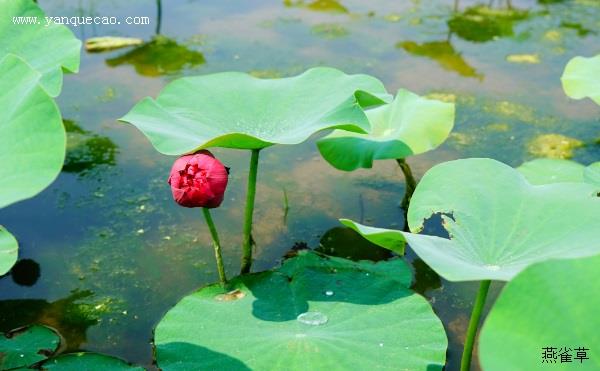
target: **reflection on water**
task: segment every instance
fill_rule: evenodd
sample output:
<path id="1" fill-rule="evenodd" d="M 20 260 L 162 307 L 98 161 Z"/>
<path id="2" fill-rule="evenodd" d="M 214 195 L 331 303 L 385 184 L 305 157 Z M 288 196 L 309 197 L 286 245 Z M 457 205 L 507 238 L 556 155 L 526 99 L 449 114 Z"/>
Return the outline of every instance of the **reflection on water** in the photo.
<path id="1" fill-rule="evenodd" d="M 438 62 L 444 69 L 456 72 L 461 76 L 478 78 L 478 79 L 482 80 L 484 76 L 482 74 L 478 73 L 476 69 L 467 63 L 460 53 L 455 50 L 450 41 L 446 40 L 442 41 L 437 41 L 427 42 L 419 44 L 412 41 L 400 42 L 396 45 L 409 53 L 418 56 L 428 57 Z"/>
<path id="2" fill-rule="evenodd" d="M 63 122 L 67 135 L 67 151 L 65 160 L 62 171 L 72 173 L 86 174 L 93 169 L 102 165 L 114 166 L 116 163 L 116 156 L 118 149 L 116 145 L 109 137 L 101 136 L 86 130 L 77 125 L 74 121 L 65 119 Z"/>
<path id="3" fill-rule="evenodd" d="M 111 67 L 116 67 L 128 64 L 134 66 L 136 72 L 143 76 L 154 77 L 169 74 L 178 73 L 186 69 L 198 66 L 204 64 L 206 61 L 203 54 L 178 43 L 174 40 L 164 36 L 158 35 L 151 40 L 121 55 L 106 60 L 106 64 Z"/>
<path id="4" fill-rule="evenodd" d="M 333 0 L 317 0 L 313 1 L 295 0 L 284 0 L 283 4 L 287 7 L 299 7 L 315 11 L 323 12 L 340 13 L 348 13 L 348 9 L 339 1 Z"/>
<path id="5" fill-rule="evenodd" d="M 448 21 L 448 26 L 451 31 L 461 38 L 473 42 L 483 43 L 501 38 L 514 36 L 514 25 L 518 22 L 522 21 L 528 18 L 529 12 L 525 10 L 521 10 L 508 6 L 505 8 L 496 9 L 485 5 L 475 5 L 455 14 Z"/>

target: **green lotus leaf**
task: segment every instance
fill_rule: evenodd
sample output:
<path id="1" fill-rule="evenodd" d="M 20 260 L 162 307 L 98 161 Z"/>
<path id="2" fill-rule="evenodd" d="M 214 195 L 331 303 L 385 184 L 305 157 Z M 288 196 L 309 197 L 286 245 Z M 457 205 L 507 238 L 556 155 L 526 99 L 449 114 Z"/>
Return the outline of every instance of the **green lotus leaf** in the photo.
<path id="1" fill-rule="evenodd" d="M 561 79 L 564 91 L 570 98 L 577 99 L 589 98 L 600 105 L 600 54 L 592 58 L 576 57 L 569 61 L 566 66 Z"/>
<path id="2" fill-rule="evenodd" d="M 31 67 L 42 75 L 40 83 L 50 96 L 54 97 L 59 95 L 62 87 L 63 70 L 70 72 L 77 72 L 79 68 L 81 43 L 66 26 L 53 23 L 48 24 L 44 13 L 32 0 L 0 0 L 0 36 L 0 61 L 8 54 L 16 54 L 27 62 Z M 36 18 L 16 18 L 14 17 L 38 17 Z M 24 24 L 32 20 L 35 24 Z"/>
<path id="3" fill-rule="evenodd" d="M 451 239 L 368 227 L 344 219 L 342 223 L 354 229 L 375 244 L 392 249 L 390 245 L 405 242 L 430 266 L 440 275 L 451 281 L 490 280 L 508 281 L 525 268 L 534 263 L 554 258 L 578 258 L 600 253 L 600 229 L 597 224 L 600 213 L 600 199 L 591 185 L 583 183 L 561 183 L 545 185 L 532 185 L 516 170 L 493 159 L 467 159 L 448 162 L 435 166 L 427 172 L 417 187 L 408 210 L 408 224 L 411 231 L 417 233 L 423 229 L 425 221 L 439 214 Z"/>
<path id="4" fill-rule="evenodd" d="M 600 364 L 600 317 L 597 312 L 600 305 L 600 256 L 590 258 L 567 260 L 554 260 L 536 264 L 527 268 L 505 286 L 488 316 L 482 329 L 479 344 L 479 357 L 483 370 L 533 370 L 547 367 L 557 370 L 600 370 Z M 542 355 L 545 347 L 555 347 L 554 351 L 557 359 L 552 358 L 552 349 L 547 352 L 549 364 L 545 364 Z M 579 352 L 590 359 L 576 358 Z M 588 349 L 578 351 L 580 347 Z"/>
<path id="5" fill-rule="evenodd" d="M 295 370 L 318 369 L 404 369 L 417 370 L 440 369 L 444 366 L 447 341 L 442 324 L 426 300 L 406 287 L 406 277 L 410 277 L 410 269 L 404 261 L 399 259 L 378 263 L 360 262 L 356 263 L 338 258 L 326 258 L 304 250 L 277 270 L 237 277 L 230 282 L 230 293 L 215 285 L 206 287 L 186 297 L 167 313 L 155 330 L 156 357 L 159 367 L 164 370 L 187 370 L 195 368 L 238 370 L 265 370 L 278 369 Z"/>
<path id="6" fill-rule="evenodd" d="M 455 111 L 454 104 L 425 98 L 405 90 L 401 89 L 391 103 L 367 110 L 366 114 L 372 127 L 370 134 L 360 134 L 341 130 L 337 130 L 317 142 L 320 153 L 331 165 L 341 170 L 351 171 L 360 168 L 371 168 L 374 160 L 393 159 L 405 158 L 409 156 L 426 152 L 435 148 L 445 141 L 453 128 Z"/>
<path id="7" fill-rule="evenodd" d="M 77 371 L 85 370 L 86 371 L 103 371 L 107 370 L 116 371 L 141 371 L 145 369 L 138 366 L 133 366 L 120 359 L 113 357 L 101 354 L 84 352 L 61 355 L 48 361 L 43 364 L 43 370 Z"/>
<path id="8" fill-rule="evenodd" d="M 44 360 L 56 352 L 60 343 L 60 338 L 58 334 L 48 327 L 37 325 L 26 327 L 14 330 L 6 334 L 0 334 L 0 370 L 9 370 L 29 366 Z"/>
<path id="9" fill-rule="evenodd" d="M 0 140 L 0 178 L 2 182 L 0 189 L 0 208 L 21 200 L 33 197 L 54 181 L 61 169 L 65 155 L 65 134 L 59 110 L 54 101 L 40 85 L 41 75 L 20 58 L 14 55 L 9 55 L 0 61 Z"/>
<path id="10" fill-rule="evenodd" d="M 573 161 L 557 159 L 535 159 L 521 165 L 518 169 L 527 179 L 530 183 L 538 185 L 566 182 L 586 182 L 600 188 L 600 162 L 593 163 L 587 167 L 583 165 Z"/>
<path id="11" fill-rule="evenodd" d="M 588 183 L 592 184 L 596 186 L 600 186 L 600 162 L 595 162 L 587 167 L 584 172 L 584 181 Z"/>
<path id="12" fill-rule="evenodd" d="M 178 155 L 209 147 L 220 147 L 244 149 L 258 149 L 277 144 L 297 144 L 306 140 L 314 133 L 327 128 L 342 128 L 348 130 L 365 132 L 371 128 L 360 105 L 382 104 L 383 100 L 373 95 L 387 96 L 384 86 L 378 79 L 365 75 L 347 75 L 337 69 L 318 67 L 294 77 L 278 79 L 260 79 L 244 73 L 229 72 L 178 79 L 168 85 L 156 100 L 147 97 L 141 101 L 121 120 L 133 124 L 145 134 L 159 152 L 170 155 Z"/>
<path id="13" fill-rule="evenodd" d="M 3 227 L 0 224 L 0 276 L 6 274 L 12 267 L 16 263 L 18 256 L 18 243 L 14 236 Z"/>

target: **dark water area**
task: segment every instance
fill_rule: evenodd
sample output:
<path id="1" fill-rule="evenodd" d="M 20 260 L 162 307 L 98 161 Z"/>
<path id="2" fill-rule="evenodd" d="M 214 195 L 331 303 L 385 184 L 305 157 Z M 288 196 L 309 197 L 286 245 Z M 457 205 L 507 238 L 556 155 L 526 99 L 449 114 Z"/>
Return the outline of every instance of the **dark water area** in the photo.
<path id="1" fill-rule="evenodd" d="M 183 76 L 235 70 L 263 77 L 291 76 L 318 65 L 334 66 L 348 73 L 368 73 L 381 79 L 391 93 L 401 88 L 457 103 L 456 126 L 448 141 L 437 150 L 407 159 L 417 179 L 437 163 L 465 157 L 490 157 L 515 166 L 533 158 L 548 156 L 571 158 L 587 165 L 600 157 L 600 109 L 590 101 L 570 101 L 561 90 L 560 77 L 567 61 L 575 55 L 591 56 L 600 53 L 600 2 L 593 0 L 538 1 L 526 0 L 480 2 L 447 0 L 417 1 L 274 1 L 240 0 L 216 1 L 164 0 L 158 36 L 156 1 L 72 0 L 38 1 L 49 16 L 149 16 L 151 25 L 71 26 L 77 38 L 112 35 L 143 38 L 143 45 L 101 53 L 82 53 L 80 74 L 66 76 L 59 103 L 68 133 L 68 153 L 63 172 L 53 184 L 37 197 L 0 210 L 0 222 L 20 241 L 20 261 L 10 274 L 0 278 L 0 332 L 33 322 L 54 326 L 66 337 L 68 348 L 105 352 L 148 367 L 152 361 L 152 329 L 168 309 L 187 293 L 218 279 L 209 234 L 199 210 L 180 208 L 173 202 L 166 181 L 174 158 L 159 154 L 137 129 L 117 121 L 142 97 L 155 96 L 168 82 Z M 386 260 L 388 253 L 364 241 L 338 223 L 341 217 L 376 226 L 401 229 L 405 222 L 399 204 L 405 188 L 402 174 L 395 161 L 380 161 L 371 169 L 346 173 L 335 170 L 319 157 L 314 138 L 298 146 L 273 146 L 263 151 L 260 161 L 254 232 L 257 247 L 253 271 L 275 268 L 289 249 L 310 248 L 334 255 L 359 259 Z M 426 296 L 445 325 L 450 342 L 447 369 L 457 369 L 477 283 L 450 283 L 440 278 L 409 250 L 407 256 L 415 272 L 414 290 Z M 249 152 L 217 149 L 213 152 L 232 170 L 224 204 L 212 214 L 221 232 L 226 268 L 230 277 L 239 270 L 243 207 Z M 502 285 L 494 282 L 487 306 L 489 310 Z M 445 231 L 433 220 L 425 232 L 440 235 Z"/>

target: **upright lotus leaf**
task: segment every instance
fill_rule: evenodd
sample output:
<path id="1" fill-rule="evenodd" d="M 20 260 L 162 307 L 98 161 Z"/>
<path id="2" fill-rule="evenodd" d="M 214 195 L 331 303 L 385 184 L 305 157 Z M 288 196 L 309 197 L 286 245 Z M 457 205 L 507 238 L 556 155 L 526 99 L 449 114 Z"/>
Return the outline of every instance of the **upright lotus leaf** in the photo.
<path id="1" fill-rule="evenodd" d="M 65 156 L 65 132 L 57 105 L 40 84 L 41 75 L 20 58 L 14 55 L 9 55 L 0 61 L 0 132 L 0 178 L 3 182 L 0 186 L 0 208 L 21 200 L 35 196 L 51 183 L 60 172 Z"/>
<path id="2" fill-rule="evenodd" d="M 341 170 L 350 171 L 360 168 L 371 168 L 374 160 L 393 159 L 399 159 L 431 150 L 435 148 L 445 141 L 453 128 L 455 109 L 453 104 L 425 98 L 401 88 L 391 103 L 367 110 L 366 113 L 372 128 L 369 134 L 354 133 L 342 130 L 337 130 L 317 142 L 320 153 L 331 165 Z"/>
<path id="3" fill-rule="evenodd" d="M 60 343 L 60 337 L 56 332 L 46 326 L 35 325 L 14 330 L 6 334 L 0 334 L 0 370 L 8 370 L 30 366 L 46 359 L 56 352 Z"/>
<path id="4" fill-rule="evenodd" d="M 5 228 L 0 225 L 0 276 L 6 274 L 12 267 L 16 263 L 18 256 L 18 243 L 12 234 L 8 232 Z"/>
<path id="5" fill-rule="evenodd" d="M 50 96 L 54 97 L 59 95 L 62 85 L 63 70 L 70 72 L 77 72 L 79 68 L 81 43 L 66 26 L 48 22 L 43 11 L 32 0 L 0 0 L 0 36 L 0 60 L 9 54 L 17 55 L 26 61 L 31 67 L 42 75 L 40 83 Z"/>
<path id="6" fill-rule="evenodd" d="M 114 371 L 143 371 L 144 368 L 137 366 L 133 366 L 122 360 L 117 358 L 101 354 L 83 352 L 77 353 L 65 354 L 45 362 L 42 367 L 43 370 L 77 371 L 85 370 L 86 371 L 103 371 L 107 370 Z"/>
<path id="7" fill-rule="evenodd" d="M 600 105 L 600 54 L 594 57 L 588 58 L 578 56 L 570 60 L 567 64 L 561 79 L 564 91 L 570 98 L 577 99 L 589 98 Z"/>
<path id="8" fill-rule="evenodd" d="M 505 286 L 484 323 L 479 342 L 479 358 L 483 369 L 488 371 L 503 370 L 533 370 L 547 367 L 557 370 L 600 370 L 600 317 L 597 312 L 600 304 L 600 256 L 596 257 L 572 260 L 554 260 L 536 264 L 527 268 Z M 556 362 L 551 358 L 547 359 L 549 364 L 544 365 L 542 355 L 545 347 L 555 347 Z M 570 356 L 571 363 L 561 362 Z M 576 358 L 580 351 L 583 357 Z"/>
<path id="9" fill-rule="evenodd" d="M 436 214 L 441 214 L 444 227 L 450 235 L 450 239 L 391 230 L 366 227 L 348 220 L 341 221 L 375 243 L 389 248 L 392 243 L 407 242 L 416 253 L 439 274 L 450 281 L 491 280 L 508 281 L 530 264 L 554 258 L 578 258 L 600 253 L 600 229 L 597 224 L 600 213 L 600 197 L 596 197 L 595 187 L 584 183 L 561 183 L 545 185 L 532 185 L 516 170 L 493 159 L 466 159 L 443 163 L 432 168 L 425 174 L 414 194 L 408 213 L 408 224 L 412 232 L 422 231 L 424 222 Z"/>
<path id="10" fill-rule="evenodd" d="M 360 104 L 382 104 L 383 100 L 373 95 L 387 96 L 384 85 L 375 78 L 365 75 L 347 75 L 337 69 L 318 67 L 294 77 L 279 79 L 260 79 L 244 73 L 229 72 L 178 79 L 168 85 L 156 100 L 147 97 L 141 101 L 121 120 L 133 124 L 146 135 L 159 152 L 170 155 L 178 155 L 209 147 L 221 147 L 243 149 L 259 149 L 276 144 L 299 144 L 318 131 L 329 128 L 342 128 L 348 130 L 366 132 L 370 128 Z"/>
<path id="11" fill-rule="evenodd" d="M 444 366 L 447 341 L 442 324 L 425 299 L 408 289 L 406 285 L 410 279 L 410 269 L 404 261 L 399 259 L 381 263 L 353 262 L 338 258 L 328 259 L 311 252 L 300 252 L 298 257 L 290 259 L 278 270 L 237 277 L 230 282 L 232 292 L 226 293 L 217 285 L 208 286 L 186 297 L 167 313 L 155 330 L 156 355 L 158 366 L 165 371 L 196 369 L 259 370 L 278 369 L 295 370 L 318 369 L 400 369 L 417 370 L 440 369 Z"/>
<path id="12" fill-rule="evenodd" d="M 587 167 L 583 165 L 573 161 L 557 159 L 535 159 L 521 165 L 518 169 L 527 179 L 530 183 L 538 185 L 566 182 L 584 182 L 600 188 L 600 162 L 593 163 Z"/>

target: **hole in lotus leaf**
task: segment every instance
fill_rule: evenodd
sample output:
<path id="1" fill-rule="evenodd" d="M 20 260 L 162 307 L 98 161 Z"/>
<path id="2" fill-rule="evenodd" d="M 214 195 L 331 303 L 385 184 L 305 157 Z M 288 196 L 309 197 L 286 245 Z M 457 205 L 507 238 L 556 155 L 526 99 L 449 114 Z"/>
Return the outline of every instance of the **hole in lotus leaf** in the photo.
<path id="1" fill-rule="evenodd" d="M 439 212 L 431 215 L 429 218 L 425 219 L 422 225 L 422 228 L 419 233 L 445 238 L 449 240 L 450 236 L 444 225 L 445 223 L 443 218 L 444 216 L 454 221 L 455 221 L 454 217 L 452 213 L 439 213 Z"/>
<path id="2" fill-rule="evenodd" d="M 220 301 L 232 301 L 239 300 L 245 297 L 245 293 L 238 289 L 236 289 L 224 294 L 220 294 L 216 296 L 215 295 L 215 300 Z"/>

